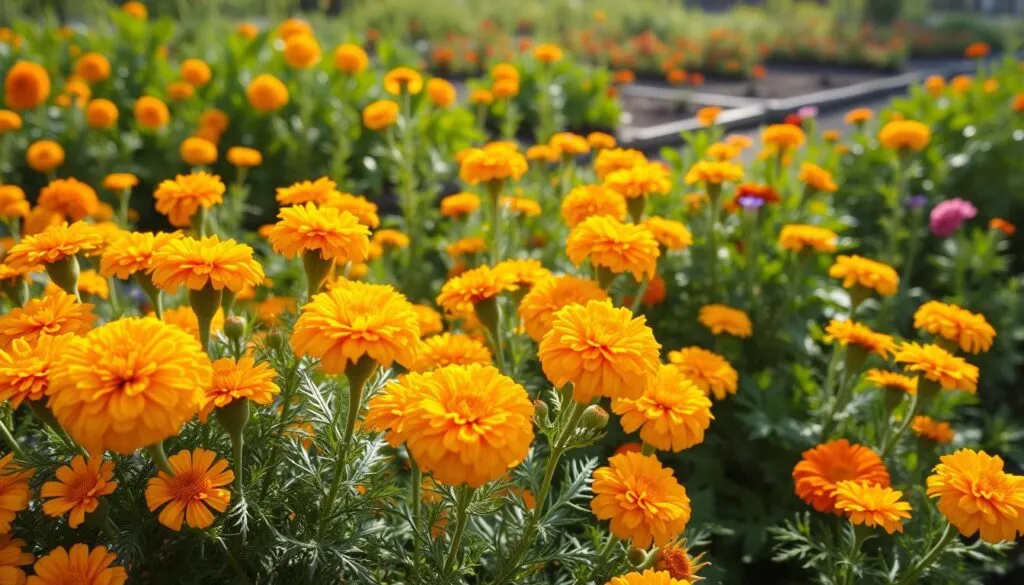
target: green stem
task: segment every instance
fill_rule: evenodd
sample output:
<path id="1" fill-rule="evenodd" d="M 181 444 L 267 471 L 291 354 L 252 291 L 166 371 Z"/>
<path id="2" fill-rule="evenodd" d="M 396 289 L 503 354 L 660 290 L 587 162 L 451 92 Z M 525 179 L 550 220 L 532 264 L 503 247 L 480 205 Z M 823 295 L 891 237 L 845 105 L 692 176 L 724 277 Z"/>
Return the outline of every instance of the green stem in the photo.
<path id="1" fill-rule="evenodd" d="M 589 582 L 591 577 L 596 575 L 600 578 L 600 574 L 604 569 L 608 562 L 608 560 L 615 547 L 620 541 L 618 537 L 610 533 L 608 540 L 596 558 L 592 569 L 588 577 L 584 582 Z"/>
<path id="2" fill-rule="evenodd" d="M 918 561 L 896 585 L 909 585 L 915 582 L 920 575 L 934 563 L 946 548 L 950 544 L 957 538 L 958 532 L 952 525 L 947 523 L 943 534 L 933 547 L 919 562 Z"/>
<path id="3" fill-rule="evenodd" d="M 894 433 L 887 435 L 885 440 L 882 445 L 880 456 L 884 459 L 896 444 L 912 423 L 913 418 L 917 415 L 920 404 L 920 392 L 911 395 L 911 401 L 906 414 Z"/>
<path id="4" fill-rule="evenodd" d="M 409 459 L 411 471 L 410 481 L 411 501 L 411 508 L 414 532 L 419 529 L 422 506 L 421 496 L 422 484 L 422 472 L 417 464 L 410 455 Z M 414 571 L 418 566 L 420 553 L 418 539 L 413 538 Z"/>
<path id="5" fill-rule="evenodd" d="M 458 488 L 458 494 L 456 506 L 456 523 L 455 530 L 448 553 L 443 570 L 443 574 L 447 575 L 453 570 L 456 560 L 459 555 L 462 540 L 464 532 L 468 519 L 467 509 L 472 497 L 473 489 L 466 485 L 463 485 Z"/>
<path id="6" fill-rule="evenodd" d="M 173 476 L 174 472 L 170 465 L 166 455 L 162 441 L 149 446 L 146 448 L 155 466 L 161 471 L 169 475 Z"/>
<path id="7" fill-rule="evenodd" d="M 18 458 L 24 460 L 26 459 L 25 453 L 16 439 L 3 421 L 0 421 L 0 434 Z"/>
<path id="8" fill-rule="evenodd" d="M 129 206 L 131 190 L 130 189 L 126 189 L 119 194 L 119 206 L 118 219 L 122 228 L 126 229 L 130 229 L 129 220 Z"/>
<path id="9" fill-rule="evenodd" d="M 646 293 L 650 283 L 650 279 L 645 275 L 642 280 L 632 304 L 631 308 L 631 312 L 636 315 L 642 303 L 643 298 Z"/>
<path id="10" fill-rule="evenodd" d="M 492 267 L 499 262 L 501 254 L 502 238 L 503 234 L 501 218 L 501 196 L 504 184 L 504 181 L 498 180 L 492 180 L 487 183 L 487 189 L 491 205 L 492 233 L 490 253 L 490 263 Z"/>

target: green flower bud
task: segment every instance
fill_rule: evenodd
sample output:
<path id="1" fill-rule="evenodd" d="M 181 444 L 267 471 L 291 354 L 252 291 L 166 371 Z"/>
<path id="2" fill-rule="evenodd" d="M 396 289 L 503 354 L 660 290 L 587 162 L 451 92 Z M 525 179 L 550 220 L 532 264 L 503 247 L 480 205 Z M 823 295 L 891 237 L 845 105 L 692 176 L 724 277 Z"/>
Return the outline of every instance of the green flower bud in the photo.
<path id="1" fill-rule="evenodd" d="M 593 430 L 600 430 L 606 427 L 609 421 L 609 413 L 601 407 L 596 405 L 591 405 L 585 410 L 581 420 L 582 425 L 586 428 Z"/>

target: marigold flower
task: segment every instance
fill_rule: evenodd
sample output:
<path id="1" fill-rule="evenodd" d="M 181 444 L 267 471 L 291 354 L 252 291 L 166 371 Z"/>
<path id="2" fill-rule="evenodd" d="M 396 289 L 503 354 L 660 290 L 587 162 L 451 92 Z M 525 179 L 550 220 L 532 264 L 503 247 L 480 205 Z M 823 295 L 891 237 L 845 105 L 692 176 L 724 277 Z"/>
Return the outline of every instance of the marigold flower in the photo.
<path id="1" fill-rule="evenodd" d="M 796 224 L 783 226 L 778 239 L 780 247 L 800 253 L 806 249 L 812 249 L 819 252 L 835 252 L 837 245 L 838 235 L 831 230 L 812 225 Z"/>
<path id="2" fill-rule="evenodd" d="M 987 42 L 980 41 L 976 41 L 967 46 L 964 53 L 965 57 L 975 59 L 979 59 L 985 57 L 990 53 L 991 49 Z"/>
<path id="3" fill-rule="evenodd" d="M 384 82 L 384 87 L 386 92 L 392 95 L 399 96 L 406 92 L 412 95 L 419 94 L 422 90 L 424 85 L 422 76 L 414 69 L 407 67 L 398 67 L 391 70 L 385 75 Z"/>
<path id="4" fill-rule="evenodd" d="M 77 543 L 68 550 L 63 547 L 58 547 L 36 561 L 33 567 L 34 575 L 27 578 L 27 585 L 62 585 L 66 583 L 74 583 L 84 585 L 124 585 L 128 577 L 126 570 L 120 566 L 110 567 L 116 559 L 116 554 L 101 546 L 90 549 L 87 544 Z M 129 12 L 134 15 L 144 14 L 145 6 L 138 2 L 128 2 L 122 6 L 122 11 L 128 12 L 126 8 L 130 5 L 139 5 L 137 11 Z M 145 16 L 136 16 L 142 20 Z"/>
<path id="5" fill-rule="evenodd" d="M 762 131 L 761 140 L 766 146 L 773 147 L 780 153 L 790 149 L 798 148 L 804 144 L 806 140 L 806 135 L 801 127 L 793 124 L 771 124 Z"/>
<path id="6" fill-rule="evenodd" d="M 1001 218 L 993 218 L 988 224 L 990 229 L 999 231 L 1008 237 L 1012 237 L 1016 231 L 1016 227 L 1013 223 Z"/>
<path id="7" fill-rule="evenodd" d="M 436 107 L 443 108 L 450 106 L 456 101 L 457 93 L 454 86 L 447 80 L 440 78 L 432 78 L 426 83 L 427 95 L 430 100 Z"/>
<path id="8" fill-rule="evenodd" d="M 709 563 L 701 562 L 702 554 L 692 557 L 686 547 L 686 542 L 684 538 L 680 543 L 666 545 L 659 550 L 655 566 L 655 570 L 666 572 L 674 579 L 678 579 L 688 583 L 696 583 L 704 579 L 696 574 Z"/>
<path id="9" fill-rule="evenodd" d="M 148 17 L 148 10 L 146 6 L 143 2 L 131 0 L 121 5 L 121 11 L 139 20 L 146 20 Z M 104 564 L 109 564 L 113 559 L 112 559 Z"/>
<path id="10" fill-rule="evenodd" d="M 58 468 L 55 473 L 57 481 L 50 481 L 43 484 L 40 495 L 45 500 L 42 509 L 48 516 L 59 517 L 69 513 L 68 524 L 72 529 L 77 528 L 85 521 L 86 515 L 95 511 L 99 507 L 100 497 L 113 493 L 117 486 L 117 482 L 113 480 L 114 461 L 104 460 L 101 456 L 89 458 L 88 464 L 83 456 L 77 454 L 68 465 Z"/>
<path id="11" fill-rule="evenodd" d="M 333 54 L 334 65 L 338 70 L 350 75 L 359 73 L 365 70 L 369 64 L 369 59 L 367 54 L 363 48 L 357 45 L 347 43 L 337 46 Z"/>
<path id="12" fill-rule="evenodd" d="M 451 365 L 491 364 L 493 359 L 490 350 L 480 341 L 463 334 L 442 333 L 425 339 L 420 347 L 420 357 L 414 371 L 427 371 Z"/>
<path id="13" fill-rule="evenodd" d="M 722 142 L 713 144 L 708 147 L 705 153 L 707 157 L 715 161 L 730 161 L 739 156 L 741 152 L 739 148 L 731 144 Z"/>
<path id="14" fill-rule="evenodd" d="M 594 216 L 609 216 L 621 222 L 625 220 L 627 213 L 627 207 L 625 197 L 604 185 L 582 185 L 572 189 L 564 198 L 561 205 L 561 214 L 566 223 L 570 228 L 574 228 L 588 218 Z"/>
<path id="15" fill-rule="evenodd" d="M 394 124 L 397 120 L 399 113 L 399 106 L 396 102 L 389 100 L 379 100 L 371 103 L 363 110 L 362 115 L 363 124 L 371 130 L 378 131 L 382 130 Z"/>
<path id="16" fill-rule="evenodd" d="M 573 399 L 585 405 L 598 395 L 616 398 L 639 398 L 654 381 L 658 371 L 660 347 L 643 316 L 634 318 L 629 308 L 616 308 L 608 301 L 591 300 L 584 304 L 567 304 L 553 315 L 550 328 L 541 340 L 538 353 L 545 375 L 558 389 L 573 382 Z"/>
<path id="17" fill-rule="evenodd" d="M 185 175 L 178 175 L 172 180 L 166 180 L 160 183 L 154 193 L 157 211 L 167 216 L 172 225 L 178 227 L 189 227 L 193 215 L 198 211 L 200 207 L 208 209 L 218 204 L 222 203 L 225 190 L 225 186 L 219 176 L 203 172 L 198 172 Z"/>
<path id="18" fill-rule="evenodd" d="M 621 416 L 621 423 L 624 431 L 631 434 L 640 428 L 640 439 L 658 449 L 679 452 L 703 441 L 705 432 L 714 417 L 711 413 L 712 404 L 703 391 L 673 366 L 661 365 L 653 383 L 649 385 L 642 396 L 636 399 L 622 398 L 613 400 L 612 411 Z"/>
<path id="19" fill-rule="evenodd" d="M 480 148 L 471 149 L 461 161 L 460 170 L 460 177 L 469 184 L 474 185 L 484 182 L 503 181 L 507 179 L 518 180 L 527 172 L 528 166 L 525 157 L 515 150 L 499 143 L 492 143 Z"/>
<path id="20" fill-rule="evenodd" d="M 195 95 L 195 87 L 189 83 L 180 81 L 168 84 L 167 91 L 168 97 L 173 101 L 179 102 L 187 100 L 191 98 Z"/>
<path id="21" fill-rule="evenodd" d="M 95 214 L 99 206 L 99 201 L 95 191 L 87 184 L 72 178 L 66 179 L 57 179 L 51 182 L 40 191 L 38 205 L 71 218 L 73 222 Z"/>
<path id="22" fill-rule="evenodd" d="M 728 395 L 735 394 L 738 388 L 738 373 L 725 358 L 715 353 L 702 348 L 693 346 L 670 352 L 668 356 L 670 363 L 686 377 L 699 387 L 705 394 L 713 395 L 716 400 L 724 400 Z"/>
<path id="23" fill-rule="evenodd" d="M 563 56 L 563 51 L 557 44 L 543 43 L 535 46 L 532 53 L 534 58 L 542 63 L 551 64 L 562 60 Z"/>
<path id="24" fill-rule="evenodd" d="M 218 154 L 216 144 L 205 138 L 194 136 L 185 139 L 180 146 L 179 152 L 182 159 L 185 163 L 194 166 L 203 166 L 212 165 L 217 159 Z"/>
<path id="25" fill-rule="evenodd" d="M 0 135 L 15 132 L 21 129 L 23 124 L 21 116 L 17 113 L 13 111 L 4 109 L 0 109 Z"/>
<path id="26" fill-rule="evenodd" d="M 643 225 L 648 228 L 661 246 L 671 250 L 681 250 L 690 246 L 693 242 L 692 235 L 685 225 L 680 222 L 656 216 L 651 216 L 644 220 Z"/>
<path id="27" fill-rule="evenodd" d="M 585 154 L 590 151 L 590 145 L 584 137 L 571 132 L 559 132 L 552 135 L 548 143 L 555 151 L 564 156 L 572 156 Z"/>
<path id="28" fill-rule="evenodd" d="M 536 283 L 519 303 L 518 312 L 528 336 L 535 341 L 539 342 L 550 328 L 556 312 L 569 304 L 585 304 L 592 300 L 605 300 L 609 298 L 607 293 L 592 280 L 565 275 L 542 280 Z"/>
<path id="29" fill-rule="evenodd" d="M 507 79 L 499 79 L 495 80 L 491 89 L 491 92 L 494 97 L 498 99 L 506 99 L 514 97 L 518 95 L 520 91 L 520 83 L 518 79 L 505 78 Z"/>
<path id="30" fill-rule="evenodd" d="M 57 142 L 50 140 L 38 140 L 29 145 L 26 151 L 26 162 L 30 168 L 41 173 L 48 173 L 60 167 L 65 162 L 65 152 L 62 146 Z"/>
<path id="31" fill-rule="evenodd" d="M 305 206 L 298 205 L 281 209 L 278 216 L 281 220 L 269 231 L 268 236 L 274 250 L 289 258 L 310 251 L 317 251 L 323 260 L 339 259 L 343 262 L 361 262 L 367 258 L 369 251 L 369 229 L 360 223 L 357 217 L 348 211 L 341 211 L 332 207 L 318 207 L 312 203 L 306 203 Z"/>
<path id="32" fill-rule="evenodd" d="M 589 145 L 596 150 L 603 150 L 615 148 L 617 143 L 615 137 L 610 134 L 603 132 L 594 131 L 589 133 L 586 138 Z"/>
<path id="33" fill-rule="evenodd" d="M 9 250 L 4 260 L 6 264 L 15 269 L 26 269 L 42 264 L 47 265 L 55 263 L 80 253 L 90 254 L 97 252 L 102 246 L 102 237 L 92 226 L 84 222 L 80 221 L 70 224 L 64 223 L 49 227 L 37 234 L 27 236 Z"/>
<path id="34" fill-rule="evenodd" d="M 509 259 L 501 262 L 494 266 L 494 270 L 503 272 L 511 276 L 513 284 L 529 289 L 538 283 L 546 280 L 552 277 L 551 271 L 544 267 L 540 260 L 532 259 Z"/>
<path id="35" fill-rule="evenodd" d="M 487 300 L 493 299 L 504 292 L 513 291 L 518 288 L 515 275 L 508 271 L 490 267 L 485 265 L 465 272 L 447 281 L 442 287 L 436 301 L 448 314 L 457 315 L 472 312 L 475 305 Z"/>
<path id="36" fill-rule="evenodd" d="M 530 161 L 538 161 L 551 164 L 558 162 L 560 159 L 560 155 L 558 151 L 551 146 L 544 144 L 538 144 L 527 148 L 525 156 Z"/>
<path id="37" fill-rule="evenodd" d="M 226 131 L 230 124 L 230 120 L 227 114 L 221 110 L 214 108 L 209 108 L 200 115 L 199 122 L 200 128 L 208 130 L 213 134 L 219 136 Z"/>
<path id="38" fill-rule="evenodd" d="M 481 253 L 487 250 L 487 243 L 482 237 L 471 237 L 458 240 L 448 245 L 446 249 L 447 254 L 455 259 L 459 258 L 463 256 Z"/>
<path id="39" fill-rule="evenodd" d="M 881 130 L 879 136 L 880 142 L 889 149 L 922 151 L 928 144 L 932 135 L 928 126 L 920 122 L 911 120 L 894 120 L 886 124 Z"/>
<path id="40" fill-rule="evenodd" d="M 849 320 L 844 321 L 832 320 L 826 328 L 825 341 L 830 343 L 837 340 L 842 346 L 856 346 L 868 352 L 876 354 L 885 359 L 894 348 L 894 341 L 891 336 L 875 332 L 865 325 Z"/>
<path id="41" fill-rule="evenodd" d="M 88 52 L 83 54 L 76 60 L 74 68 L 75 75 L 92 84 L 100 83 L 109 77 L 111 69 L 109 60 L 102 54 L 95 52 Z"/>
<path id="42" fill-rule="evenodd" d="M 635 571 L 611 579 L 604 585 L 690 585 L 690 580 L 675 577 L 670 571 L 662 570 L 647 569 L 642 573 Z"/>
<path id="43" fill-rule="evenodd" d="M 62 291 L 58 291 L 28 301 L 24 307 L 15 307 L 8 313 L 0 317 L 0 347 L 9 348 L 15 339 L 20 339 L 31 345 L 44 335 L 57 336 L 65 334 L 81 334 L 89 330 L 96 318 L 92 313 L 93 305 L 85 303 L 78 303 L 74 297 Z"/>
<path id="44" fill-rule="evenodd" d="M 828 171 L 818 166 L 811 163 L 803 162 L 800 168 L 799 179 L 810 187 L 818 191 L 827 192 L 835 192 L 839 188 L 833 180 L 832 174 Z"/>
<path id="45" fill-rule="evenodd" d="M 822 444 L 803 452 L 801 461 L 797 463 L 792 473 L 797 495 L 816 510 L 825 513 L 839 512 L 836 508 L 836 497 L 837 483 L 845 481 L 852 481 L 878 485 L 884 488 L 890 485 L 889 473 L 881 459 L 874 451 L 861 445 L 851 444 L 847 439 L 840 439 Z"/>
<path id="46" fill-rule="evenodd" d="M 294 34 L 286 37 L 283 53 L 284 58 L 290 67 L 297 69 L 308 69 L 314 66 L 320 61 L 321 55 L 321 49 L 315 37 L 310 34 Z"/>
<path id="47" fill-rule="evenodd" d="M 602 180 L 610 174 L 616 171 L 628 169 L 638 166 L 644 165 L 648 163 L 646 156 L 640 151 L 632 149 L 613 148 L 601 150 L 597 155 L 594 161 L 594 170 L 598 177 Z"/>
<path id="48" fill-rule="evenodd" d="M 723 333 L 742 338 L 752 337 L 752 324 L 747 314 L 741 310 L 719 304 L 704 305 L 700 310 L 698 316 L 698 321 L 716 335 Z"/>
<path id="49" fill-rule="evenodd" d="M 116 239 L 116 245 L 111 245 L 106 247 L 100 259 L 100 273 L 106 277 L 115 276 L 121 279 L 128 279 L 131 275 L 141 272 L 147 272 L 152 266 L 152 259 L 154 252 L 168 241 L 182 237 L 181 232 L 167 233 L 124 232 L 121 236 Z"/>
<path id="50" fill-rule="evenodd" d="M 262 268 L 253 258 L 253 250 L 248 246 L 230 239 L 222 241 L 215 235 L 197 240 L 190 237 L 169 240 L 153 252 L 151 274 L 154 285 L 161 289 L 172 291 L 183 285 L 192 290 L 200 290 L 209 285 L 216 290 L 228 289 L 236 293 L 246 286 L 255 286 L 263 281 L 264 275 Z"/>
<path id="51" fill-rule="evenodd" d="M 104 178 L 103 185 L 106 190 L 117 192 L 126 191 L 131 189 L 139 184 L 139 180 L 137 176 L 131 173 L 111 173 Z"/>
<path id="52" fill-rule="evenodd" d="M 51 84 L 49 75 L 45 68 L 35 63 L 24 61 L 18 61 L 7 71 L 4 81 L 4 97 L 6 105 L 15 110 L 26 110 L 34 108 L 44 103 L 49 97 L 51 90 Z"/>
<path id="53" fill-rule="evenodd" d="M 846 113 L 844 117 L 844 122 L 850 125 L 863 124 L 874 119 L 874 112 L 869 108 L 857 108 Z"/>
<path id="54" fill-rule="evenodd" d="M 493 103 L 495 96 L 490 90 L 478 88 L 471 91 L 469 97 L 469 101 L 471 104 L 482 105 L 489 105 Z"/>
<path id="55" fill-rule="evenodd" d="M 957 344 L 963 351 L 976 354 L 987 351 L 991 348 L 996 332 L 983 315 L 970 312 L 957 306 L 934 301 L 929 301 L 919 307 L 914 316 L 914 327 Z"/>
<path id="56" fill-rule="evenodd" d="M 150 96 L 143 96 L 136 100 L 133 110 L 135 120 L 138 125 L 144 129 L 149 130 L 156 130 L 165 126 L 169 123 L 170 118 L 170 114 L 166 104 L 158 98 Z"/>
<path id="57" fill-rule="evenodd" d="M 20 567 L 33 564 L 35 557 L 29 552 L 22 552 L 27 545 L 23 540 L 14 538 L 9 534 L 0 535 L 0 578 L 6 583 L 17 585 L 23 585 L 27 582 L 25 572 Z"/>
<path id="58" fill-rule="evenodd" d="M 518 69 L 513 65 L 509 63 L 499 63 L 492 67 L 491 72 L 491 77 L 496 80 L 510 79 L 518 82 L 520 79 L 520 75 Z"/>
<path id="59" fill-rule="evenodd" d="M 286 40 L 290 37 L 297 34 L 308 35 L 314 35 L 313 27 L 306 21 L 296 18 L 288 18 L 281 22 L 275 31 L 276 35 L 283 40 Z"/>
<path id="60" fill-rule="evenodd" d="M 466 192 L 454 193 L 443 198 L 440 203 L 440 211 L 442 216 L 456 218 L 472 213 L 478 209 L 481 205 L 480 198 L 475 194 Z"/>
<path id="61" fill-rule="evenodd" d="M 13 461 L 14 453 L 12 452 L 0 458 L 0 535 L 6 534 L 11 531 L 11 524 L 18 512 L 26 509 L 32 498 L 28 480 L 35 474 L 33 469 L 25 469 L 18 463 Z"/>
<path id="62" fill-rule="evenodd" d="M 215 452 L 198 448 L 191 451 L 180 451 L 167 459 L 174 475 L 161 471 L 148 482 L 145 494 L 148 508 L 151 512 L 165 506 L 159 516 L 159 523 L 175 531 L 179 531 L 183 523 L 193 528 L 202 529 L 211 525 L 214 520 L 213 511 L 224 512 L 230 502 L 231 492 L 223 487 L 234 481 L 234 474 L 228 467 L 228 462 L 223 459 L 218 460 Z"/>
<path id="63" fill-rule="evenodd" d="M 699 161 L 687 171 L 684 179 L 686 184 L 694 184 L 701 183 L 713 185 L 720 185 L 726 182 L 734 182 L 742 179 L 744 175 L 742 168 L 737 164 L 725 161 Z"/>
<path id="64" fill-rule="evenodd" d="M 640 163 L 625 169 L 613 171 L 606 175 L 603 180 L 603 185 L 613 190 L 628 199 L 654 195 L 665 195 L 671 190 L 672 183 L 668 170 L 662 163 Z"/>
<path id="65" fill-rule="evenodd" d="M 277 78 L 269 74 L 261 74 L 252 80 L 246 91 L 247 99 L 252 108 L 261 113 L 270 113 L 278 110 L 287 105 L 290 99 L 287 86 Z"/>
<path id="66" fill-rule="evenodd" d="M 866 373 L 866 379 L 880 388 L 886 390 L 891 390 L 911 394 L 916 394 L 918 385 L 918 378 L 907 376 L 893 372 L 879 369 L 869 369 Z"/>
<path id="67" fill-rule="evenodd" d="M 70 334 L 54 335 L 41 334 L 34 339 L 16 338 L 12 340 L 7 350 L 0 349 L 0 401 L 9 401 L 12 409 L 16 410 L 25 399 L 34 402 L 44 399 L 49 384 L 49 372 L 51 367 L 57 360 L 71 336 Z"/>
<path id="68" fill-rule="evenodd" d="M 685 489 L 674 477 L 672 469 L 663 467 L 656 457 L 631 452 L 611 457 L 608 461 L 609 465 L 595 470 L 592 489 L 595 495 L 591 501 L 591 508 L 598 520 L 611 520 L 610 529 L 611 533 L 621 539 L 630 539 L 633 547 L 645 549 L 653 543 L 662 547 L 677 538 L 683 531 L 691 516 L 690 502 Z M 632 585 L 644 581 L 626 582 Z"/>
<path id="69" fill-rule="evenodd" d="M 1024 532 L 1024 477 L 1003 472 L 1004 462 L 999 456 L 991 456 L 983 452 L 961 449 L 952 454 L 942 456 L 932 475 L 927 478 L 927 496 L 938 498 L 937 508 L 964 536 L 969 537 L 979 533 L 981 539 L 990 543 L 1013 541 Z"/>
<path id="70" fill-rule="evenodd" d="M 947 444 L 952 443 L 955 435 L 950 423 L 938 421 L 926 416 L 916 416 L 912 421 L 911 428 L 918 437 L 932 441 L 939 444 Z"/>
<path id="71" fill-rule="evenodd" d="M 955 390 L 961 390 L 973 393 L 977 392 L 978 372 L 978 367 L 971 364 L 936 345 L 928 344 L 923 345 L 912 342 L 904 342 L 896 350 L 892 360 L 896 363 L 903 363 L 905 371 L 912 373 L 916 372 L 928 380 L 937 384 L 944 389 Z"/>
<path id="72" fill-rule="evenodd" d="M 657 240 L 648 228 L 641 225 L 625 224 L 616 219 L 606 216 L 592 216 L 576 225 L 569 234 L 566 245 L 566 252 L 570 260 L 578 266 L 585 260 L 589 259 L 592 265 L 598 268 L 604 268 L 615 274 L 629 271 L 637 281 L 641 281 L 645 273 L 649 277 L 653 277 L 660 252 Z"/>
<path id="73" fill-rule="evenodd" d="M 444 329 L 444 323 L 441 313 L 429 306 L 420 304 L 415 304 L 412 308 L 417 317 L 421 337 L 428 337 L 441 333 Z"/>
<path id="74" fill-rule="evenodd" d="M 24 192 L 20 187 L 13 185 L 0 185 L 0 217 L 5 218 L 26 217 L 29 212 L 29 205 L 26 199 Z"/>
<path id="75" fill-rule="evenodd" d="M 502 196 L 499 200 L 500 207 L 511 214 L 529 217 L 536 217 L 542 214 L 542 210 L 539 203 L 535 200 L 523 197 L 510 197 Z"/>
<path id="76" fill-rule="evenodd" d="M 899 276 L 891 266 L 856 255 L 839 255 L 829 270 L 829 276 L 843 280 L 843 287 L 849 289 L 856 287 L 873 290 L 884 296 L 891 296 L 897 293 L 899 282 Z"/>
<path id="77" fill-rule="evenodd" d="M 294 297 L 270 296 L 256 304 L 256 314 L 258 319 L 266 325 L 272 327 L 281 324 L 281 315 L 287 313 L 297 313 L 297 299 Z"/>
<path id="78" fill-rule="evenodd" d="M 381 229 L 373 233 L 372 242 L 384 248 L 403 249 L 409 247 L 411 242 L 409 236 L 399 230 L 389 229 Z"/>
<path id="79" fill-rule="evenodd" d="M 360 223 L 371 228 L 377 228 L 380 224 L 380 220 L 377 213 L 378 209 L 377 205 L 362 196 L 339 192 L 331 195 L 323 205 L 343 211 L 347 211 L 355 216 Z"/>
<path id="80" fill-rule="evenodd" d="M 903 531 L 903 521 L 910 518 L 911 505 L 902 500 L 903 493 L 877 484 L 858 481 L 841 481 L 836 484 L 835 493 L 835 510 L 844 514 L 853 525 L 863 525 L 869 527 L 879 526 L 889 534 Z"/>
<path id="81" fill-rule="evenodd" d="M 704 126 L 712 126 L 723 111 L 723 108 L 716 106 L 707 106 L 699 109 L 696 114 L 697 120 Z"/>
<path id="82" fill-rule="evenodd" d="M 320 205 L 324 205 L 330 200 L 335 198 L 341 194 L 335 182 L 326 177 L 322 177 L 314 181 L 302 181 L 286 187 L 276 188 L 276 201 L 282 205 L 300 205 L 310 202 Z"/>
<path id="83" fill-rule="evenodd" d="M 241 168 L 252 168 L 261 165 L 263 161 L 263 157 L 259 150 L 246 147 L 232 147 L 227 150 L 226 157 L 228 162 L 234 166 Z"/>
<path id="84" fill-rule="evenodd" d="M 182 62 L 179 69 L 179 73 L 184 80 L 194 86 L 198 87 L 202 87 L 209 83 L 212 77 L 212 72 L 210 67 L 207 63 L 200 59 L 194 58 L 189 58 Z"/>
<path id="85" fill-rule="evenodd" d="M 179 307 L 171 308 L 165 308 L 162 315 L 164 323 L 174 326 L 186 332 L 199 341 L 199 327 L 198 320 L 192 308 L 187 305 Z M 213 318 L 211 324 L 211 335 L 219 332 L 223 330 L 224 320 L 224 315 L 223 310 L 218 309 Z"/>
<path id="86" fill-rule="evenodd" d="M 257 362 L 250 356 L 244 356 L 237 361 L 230 358 L 222 358 L 212 362 L 212 383 L 205 388 L 200 409 L 200 418 L 204 423 L 214 408 L 222 408 L 237 400 L 246 399 L 259 405 L 269 405 L 281 391 L 275 382 L 276 372 L 267 362 Z"/>

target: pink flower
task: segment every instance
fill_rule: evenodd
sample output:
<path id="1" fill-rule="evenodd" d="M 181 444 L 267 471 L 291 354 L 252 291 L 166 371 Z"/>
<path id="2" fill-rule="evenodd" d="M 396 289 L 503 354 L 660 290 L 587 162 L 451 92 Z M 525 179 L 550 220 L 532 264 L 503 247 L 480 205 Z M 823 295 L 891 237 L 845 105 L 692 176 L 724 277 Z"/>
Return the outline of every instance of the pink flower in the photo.
<path id="1" fill-rule="evenodd" d="M 960 198 L 954 198 L 940 203 L 933 208 L 930 214 L 930 230 L 937 237 L 949 237 L 955 233 L 966 220 L 977 216 L 977 210 L 973 204 Z"/>

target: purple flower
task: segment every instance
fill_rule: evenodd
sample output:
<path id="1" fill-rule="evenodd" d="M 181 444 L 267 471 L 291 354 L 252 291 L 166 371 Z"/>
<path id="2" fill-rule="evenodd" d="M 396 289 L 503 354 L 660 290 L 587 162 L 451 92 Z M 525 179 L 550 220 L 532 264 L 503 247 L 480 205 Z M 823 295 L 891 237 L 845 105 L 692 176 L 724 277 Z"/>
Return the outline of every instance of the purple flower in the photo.
<path id="1" fill-rule="evenodd" d="M 937 237 L 949 237 L 955 233 L 965 221 L 977 215 L 977 210 L 974 205 L 967 201 L 959 198 L 954 198 L 940 203 L 933 208 L 930 214 L 929 223 L 931 231 Z"/>
<path id="2" fill-rule="evenodd" d="M 913 195 L 908 197 L 906 201 L 906 206 L 910 209 L 915 211 L 920 209 L 926 206 L 928 202 L 928 196 L 921 194 Z"/>
<path id="3" fill-rule="evenodd" d="M 745 210 L 756 210 L 763 206 L 765 202 L 763 198 L 751 196 L 741 196 L 738 198 L 738 202 Z"/>
<path id="4" fill-rule="evenodd" d="M 818 107 L 812 106 L 804 106 L 798 110 L 797 114 L 801 119 L 814 118 L 818 115 L 819 111 Z"/>

